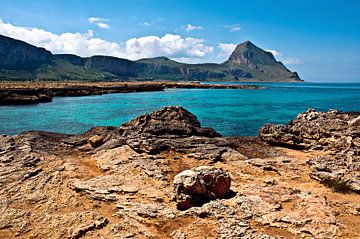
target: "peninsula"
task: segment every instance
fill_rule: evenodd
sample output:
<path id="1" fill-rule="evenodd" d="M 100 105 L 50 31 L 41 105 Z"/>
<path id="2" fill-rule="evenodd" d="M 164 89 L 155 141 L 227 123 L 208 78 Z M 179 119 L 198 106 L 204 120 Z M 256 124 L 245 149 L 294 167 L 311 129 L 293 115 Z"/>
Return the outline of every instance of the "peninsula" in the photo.
<path id="1" fill-rule="evenodd" d="M 227 60 L 220 64 L 211 63 L 197 64 L 188 64 L 177 62 L 165 57 L 158 57 L 138 60 L 134 61 L 108 56 L 95 56 L 83 58 L 79 56 L 68 54 L 53 54 L 45 49 L 36 47 L 25 42 L 0 35 L 0 80 L 15 80 L 19 81 L 28 80 L 77 81 L 148 81 L 156 80 L 177 81 L 211 81 L 266 82 L 300 82 L 302 81 L 296 72 L 292 72 L 286 68 L 284 64 L 274 58 L 271 52 L 267 52 L 248 41 L 239 44 Z"/>
<path id="2" fill-rule="evenodd" d="M 147 92 L 145 91 L 162 91 L 169 88 L 203 89 L 261 89 L 262 87 L 255 85 L 223 84 L 201 84 L 198 82 L 174 82 L 166 81 L 162 82 L 158 81 L 144 82 L 77 82 L 61 81 L 51 82 L 47 81 L 37 82 L 31 82 L 19 81 L 11 82 L 5 81 L 0 83 L 0 105 L 18 105 L 44 103 L 52 101 L 53 97 L 60 96 L 75 96 L 96 95 L 116 93 Z"/>

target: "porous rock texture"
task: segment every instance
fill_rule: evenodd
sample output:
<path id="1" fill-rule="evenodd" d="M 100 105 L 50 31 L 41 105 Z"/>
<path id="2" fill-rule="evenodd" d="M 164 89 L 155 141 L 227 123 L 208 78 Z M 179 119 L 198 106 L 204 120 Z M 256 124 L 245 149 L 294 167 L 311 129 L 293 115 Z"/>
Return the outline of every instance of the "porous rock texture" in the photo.
<path id="1" fill-rule="evenodd" d="M 231 183 L 231 179 L 229 174 L 220 169 L 214 167 L 206 166 L 201 166 L 193 169 L 185 170 L 178 174 L 174 178 L 174 200 L 176 201 L 178 209 L 187 209 L 193 206 L 197 206 L 211 199 L 224 198 L 229 191 Z"/>
<path id="2" fill-rule="evenodd" d="M 280 145 L 295 148 L 299 148 L 313 150 L 322 150 L 325 154 L 315 158 L 310 159 L 308 163 L 313 166 L 309 176 L 337 190 L 343 191 L 350 190 L 360 193 L 360 112 L 341 112 L 334 110 L 330 110 L 327 112 L 317 112 L 311 108 L 307 112 L 300 114 L 293 120 L 286 125 L 276 125 L 268 124 L 261 128 L 259 135 L 261 139 L 271 144 Z"/>
<path id="3" fill-rule="evenodd" d="M 332 155 L 318 150 L 304 151 L 271 146 L 254 137 L 224 138 L 211 129 L 202 129 L 195 116 L 180 107 L 167 107 L 151 114 L 146 115 L 119 127 L 96 127 L 81 135 L 68 135 L 45 132 L 31 131 L 13 136 L 0 136 L 0 238 L 187 238 L 342 238 L 358 238 L 360 219 L 360 196 L 352 191 L 344 193 L 337 192 L 309 177 L 310 170 L 309 159 Z M 221 169 L 231 175 L 231 193 L 185 210 L 177 210 L 177 203 L 171 200 L 174 188 L 174 176 L 186 170 L 199 168 Z M 103 139 L 103 143 L 94 149 L 88 139 L 96 135 Z M 176 131 L 171 125 L 177 125 Z"/>

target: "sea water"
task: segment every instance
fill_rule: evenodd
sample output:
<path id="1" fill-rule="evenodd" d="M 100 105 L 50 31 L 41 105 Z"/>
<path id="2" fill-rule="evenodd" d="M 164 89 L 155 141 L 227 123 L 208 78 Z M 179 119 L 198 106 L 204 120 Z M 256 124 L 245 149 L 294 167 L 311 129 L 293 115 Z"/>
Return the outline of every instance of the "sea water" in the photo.
<path id="1" fill-rule="evenodd" d="M 0 106 L 0 134 L 16 134 L 29 130 L 41 130 L 73 134 L 82 133 L 94 126 L 118 126 L 142 114 L 151 112 L 164 106 L 182 106 L 197 116 L 202 125 L 206 127 L 212 127 L 225 136 L 257 135 L 259 128 L 267 123 L 284 124 L 288 122 L 300 113 L 305 111 L 309 108 L 313 108 L 319 111 L 326 111 L 330 109 L 337 109 L 343 111 L 360 111 L 360 83 L 352 84 L 299 83 L 250 83 L 260 85 L 266 88 L 261 90 L 209 89 L 170 89 L 158 92 L 125 93 L 75 97 L 55 97 L 51 103 L 21 106 Z"/>

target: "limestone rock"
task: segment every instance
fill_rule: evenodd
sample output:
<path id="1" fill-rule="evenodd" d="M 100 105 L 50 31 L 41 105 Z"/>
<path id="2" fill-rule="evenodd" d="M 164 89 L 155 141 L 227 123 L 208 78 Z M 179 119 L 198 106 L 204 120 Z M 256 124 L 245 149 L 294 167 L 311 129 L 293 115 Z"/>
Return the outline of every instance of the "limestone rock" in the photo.
<path id="1" fill-rule="evenodd" d="M 97 200 L 106 201 L 117 201 L 116 193 L 135 193 L 139 190 L 133 186 L 126 184 L 121 180 L 117 177 L 108 175 L 110 176 L 100 176 L 84 181 L 76 179 L 71 182 L 70 187 L 75 190 L 75 191 L 86 195 L 93 199 Z"/>
<path id="2" fill-rule="evenodd" d="M 359 121 L 360 113 L 348 112 L 339 112 L 334 110 L 330 110 L 327 112 L 317 112 L 310 108 L 307 112 L 300 114 L 286 125 L 279 125 L 267 124 L 261 128 L 259 134 L 260 138 L 266 142 L 273 144 L 296 148 L 313 149 L 323 149 L 335 151 L 347 150 L 353 146 L 353 141 L 357 141 L 359 137 L 360 129 Z M 359 152 L 358 147 L 355 152 Z"/>
<path id="3" fill-rule="evenodd" d="M 195 115 L 194 115 L 182 107 L 170 106 L 171 107 L 166 107 L 148 114 L 142 115 L 120 126 L 119 130 L 123 138 L 126 138 L 126 143 L 137 152 L 144 152 L 152 154 L 156 154 L 162 151 L 170 149 L 180 149 L 185 150 L 189 148 L 205 148 L 203 147 L 198 147 L 198 143 L 202 146 L 211 142 L 214 137 L 221 137 L 221 135 L 211 128 L 203 128 L 200 124 Z M 214 140 L 216 143 L 218 140 Z M 215 147 L 217 151 L 219 149 Z"/>
<path id="4" fill-rule="evenodd" d="M 277 125 L 267 124 L 260 129 L 259 137 L 263 140 L 271 144 L 296 148 L 327 151 L 330 155 L 313 158 L 307 162 L 312 165 L 311 170 L 310 177 L 340 191 L 349 189 L 359 193 L 360 191 L 360 130 L 360 112 L 339 112 L 335 110 L 330 110 L 327 112 L 317 112 L 310 108 L 307 112 L 300 114 L 293 120 L 286 125 Z"/>
<path id="5" fill-rule="evenodd" d="M 360 117 L 350 116 L 347 124 L 350 128 L 346 137 L 351 143 L 350 148 L 347 141 L 338 142 L 339 148 L 325 148 L 327 152 L 286 149 L 272 146 L 255 137 L 211 137 L 193 134 L 196 130 L 177 134 L 167 125 L 162 134 L 145 133 L 138 127 L 119 128 L 115 127 L 95 127 L 82 135 L 70 135 L 32 131 L 13 136 L 0 136 L 0 238 L 195 238 L 260 238 L 264 239 L 291 238 L 358 238 L 358 229 L 360 210 L 360 197 L 354 192 L 341 193 L 330 190 L 318 182 L 342 186 L 359 192 L 359 155 L 357 151 L 360 143 L 356 132 Z M 105 143 L 94 149 L 87 140 L 95 135 L 102 137 Z M 198 124 L 189 118 L 184 121 L 185 128 L 197 128 Z M 309 112 L 303 121 L 318 119 L 319 115 Z M 159 117 L 159 121 L 179 109 L 175 108 Z M 176 203 L 169 201 L 171 194 L 181 210 L 175 208 Z M 337 111 L 329 111 L 330 117 L 335 117 Z M 326 138 L 329 142 L 338 138 L 335 134 L 333 138 Z M 163 129 L 156 125 L 156 131 Z"/>
<path id="6" fill-rule="evenodd" d="M 165 107 L 159 110 L 155 111 L 150 114 L 145 114 L 138 117 L 124 124 L 119 127 L 124 131 L 125 135 L 144 134 L 149 134 L 157 136 L 169 135 L 184 136 L 190 136 L 194 135 L 210 137 L 217 137 L 221 136 L 217 132 L 210 128 L 201 128 L 200 122 L 197 120 L 196 116 L 191 113 L 185 109 L 181 107 L 173 106 Z"/>
<path id="7" fill-rule="evenodd" d="M 210 199 L 223 198 L 228 192 L 230 188 L 231 183 L 231 179 L 229 174 L 221 169 L 209 166 L 201 166 L 196 168 L 184 171 L 178 174 L 174 178 L 174 199 L 177 203 L 178 209 L 187 209 L 193 206 L 198 205 Z"/>
<path id="8" fill-rule="evenodd" d="M 104 143 L 103 138 L 103 137 L 96 135 L 93 136 L 89 138 L 89 143 L 90 143 L 92 147 L 96 148 L 100 146 Z"/>

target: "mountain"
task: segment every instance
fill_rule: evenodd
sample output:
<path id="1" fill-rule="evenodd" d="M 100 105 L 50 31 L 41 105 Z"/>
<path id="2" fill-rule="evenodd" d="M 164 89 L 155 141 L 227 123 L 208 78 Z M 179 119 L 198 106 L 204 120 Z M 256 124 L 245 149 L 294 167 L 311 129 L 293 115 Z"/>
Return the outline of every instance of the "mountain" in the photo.
<path id="1" fill-rule="evenodd" d="M 94 56 L 85 58 L 69 54 L 53 54 L 45 49 L 36 47 L 25 42 L 0 35 L 0 80 L 32 80 L 36 79 L 45 80 L 74 80 L 97 81 L 152 80 L 197 81 L 253 81 L 276 82 L 287 82 L 302 81 L 296 72 L 291 72 L 280 62 L 276 60 L 272 54 L 261 49 L 249 41 L 239 44 L 231 55 L 228 60 L 220 64 L 211 63 L 199 64 L 188 64 L 177 62 L 165 57 L 159 57 L 142 59 L 135 61 L 109 56 Z"/>
<path id="2" fill-rule="evenodd" d="M 255 78 L 270 81 L 277 81 L 277 79 L 287 79 L 290 81 L 300 81 L 299 75 L 295 72 L 292 72 L 285 67 L 284 64 L 276 60 L 271 52 L 267 52 L 253 44 L 251 41 L 246 41 L 238 45 L 237 46 L 229 58 L 224 64 L 229 65 L 236 66 L 250 73 Z"/>

